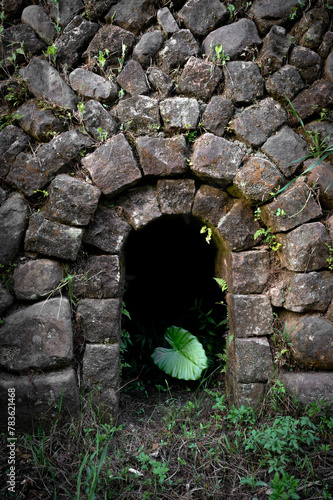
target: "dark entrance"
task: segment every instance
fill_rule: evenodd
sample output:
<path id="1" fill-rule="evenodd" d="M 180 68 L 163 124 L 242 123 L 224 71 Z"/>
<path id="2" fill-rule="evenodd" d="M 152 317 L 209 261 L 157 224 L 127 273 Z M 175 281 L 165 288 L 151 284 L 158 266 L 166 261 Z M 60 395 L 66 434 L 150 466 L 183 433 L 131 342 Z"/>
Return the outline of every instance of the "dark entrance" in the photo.
<path id="1" fill-rule="evenodd" d="M 124 300 L 132 321 L 123 321 L 133 343 L 132 358 L 151 365 L 150 355 L 154 348 L 163 344 L 163 338 L 166 328 L 173 325 L 185 328 L 208 344 L 210 341 L 223 342 L 224 327 L 215 328 L 214 324 L 226 317 L 226 308 L 220 303 L 223 298 L 221 290 L 213 278 L 216 249 L 205 241 L 205 236 L 200 231 L 202 223 L 189 216 L 180 216 L 170 217 L 164 216 L 139 231 L 132 231 L 125 247 L 125 258 L 126 280 Z"/>

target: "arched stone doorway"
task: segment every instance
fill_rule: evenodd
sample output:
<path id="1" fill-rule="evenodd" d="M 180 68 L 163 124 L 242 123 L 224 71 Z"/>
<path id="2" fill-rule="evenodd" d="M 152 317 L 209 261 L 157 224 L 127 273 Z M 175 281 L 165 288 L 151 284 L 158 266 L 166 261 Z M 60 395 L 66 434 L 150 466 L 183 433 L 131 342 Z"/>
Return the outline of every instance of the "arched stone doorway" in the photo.
<path id="1" fill-rule="evenodd" d="M 170 221 L 169 233 L 176 222 L 182 220 L 185 226 L 192 221 L 198 234 L 203 224 L 211 230 L 212 238 L 211 250 L 217 254 L 211 259 L 215 261 L 211 274 L 226 280 L 228 287 L 229 318 L 231 330 L 227 344 L 228 365 L 227 370 L 227 388 L 230 399 L 254 405 L 261 400 L 273 366 L 271 353 L 267 337 L 271 332 L 272 310 L 269 298 L 263 293 L 269 274 L 269 252 L 264 248 L 250 249 L 256 244 L 253 235 L 259 227 L 248 204 L 241 200 L 234 202 L 220 188 L 204 184 L 196 186 L 193 179 L 178 179 L 168 180 L 160 179 L 156 185 L 148 184 L 131 190 L 117 199 L 114 207 L 108 211 L 109 218 L 107 223 L 105 208 L 100 226 L 97 231 L 99 213 L 96 217 L 96 228 L 91 228 L 92 234 L 101 234 L 100 249 L 110 254 L 90 257 L 86 266 L 88 281 L 77 288 L 78 296 L 90 297 L 81 300 L 78 315 L 87 343 L 83 361 L 83 384 L 92 391 L 97 390 L 97 402 L 105 401 L 116 409 L 118 399 L 120 319 L 126 277 L 131 280 L 131 270 L 125 271 L 125 243 L 141 233 L 149 232 L 149 227 L 163 227 L 164 221 Z M 107 338 L 97 340 L 91 333 L 96 329 L 96 324 L 104 321 L 101 306 L 107 310 L 109 327 Z M 102 243 L 106 236 L 108 224 L 112 226 L 112 243 Z M 184 278 L 184 283 L 195 275 L 193 265 Z M 177 239 L 168 235 L 170 247 L 177 246 Z M 163 279 L 156 278 L 156 290 L 163 288 Z M 155 267 L 161 266 L 156 255 Z M 140 294 L 140 286 L 133 295 Z M 144 315 L 149 314 L 149 304 Z M 208 246 L 201 234 L 204 245 Z M 156 241 L 160 237 L 156 231 Z M 114 247 L 106 249 L 106 244 Z M 104 232 L 100 229 L 104 223 Z"/>

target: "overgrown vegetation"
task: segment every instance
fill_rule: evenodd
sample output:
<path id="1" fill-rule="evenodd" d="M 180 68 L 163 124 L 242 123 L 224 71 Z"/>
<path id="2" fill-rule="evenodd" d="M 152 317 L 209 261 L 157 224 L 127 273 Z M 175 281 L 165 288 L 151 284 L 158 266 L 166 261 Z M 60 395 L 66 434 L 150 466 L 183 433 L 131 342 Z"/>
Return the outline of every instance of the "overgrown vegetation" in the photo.
<path id="1" fill-rule="evenodd" d="M 188 391 L 186 385 L 182 387 L 159 386 L 157 391 L 146 395 L 137 391 L 122 394 L 120 411 L 117 419 L 109 421 L 85 400 L 80 422 L 68 424 L 61 428 L 56 423 L 47 434 L 40 429 L 35 435 L 26 434 L 18 436 L 16 445 L 17 477 L 15 498 L 58 499 L 120 499 L 206 499 L 210 498 L 265 499 L 333 499 L 333 475 L 332 470 L 333 418 L 325 404 L 320 400 L 301 413 L 296 401 L 287 400 L 282 382 L 278 380 L 271 384 L 264 404 L 256 415 L 250 407 L 227 405 L 221 375 L 214 379 L 205 380 L 196 391 Z M 6 436 L 2 435 L 1 471 L 5 479 L 7 461 Z M 5 486 L 1 486 L 0 497 L 5 495 Z"/>

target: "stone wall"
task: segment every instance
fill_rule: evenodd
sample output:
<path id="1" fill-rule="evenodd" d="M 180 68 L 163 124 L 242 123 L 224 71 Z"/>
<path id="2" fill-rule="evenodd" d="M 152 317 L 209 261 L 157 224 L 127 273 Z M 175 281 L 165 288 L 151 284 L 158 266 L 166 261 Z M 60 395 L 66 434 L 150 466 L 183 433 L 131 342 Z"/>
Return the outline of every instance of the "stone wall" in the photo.
<path id="1" fill-rule="evenodd" d="M 94 400 L 117 412 L 122 298 L 124 279 L 124 246 L 131 231 L 138 231 L 154 220 L 175 215 L 193 216 L 213 231 L 213 245 L 217 247 L 216 276 L 226 279 L 230 332 L 227 342 L 227 389 L 230 402 L 256 405 L 263 399 L 268 382 L 276 375 L 276 355 L 271 339 L 278 320 L 286 328 L 296 369 L 279 373 L 288 391 L 304 403 L 323 397 L 329 400 L 333 392 L 333 276 L 329 268 L 333 231 L 333 197 L 332 154 L 294 182 L 289 183 L 313 163 L 319 149 L 333 144 L 333 61 L 332 2 L 287 0 L 258 1 L 180 0 L 119 0 L 38 2 L 4 1 L 5 21 L 0 48 L 2 59 L 0 157 L 0 261 L 4 284 L 0 285 L 0 370 L 1 415 L 6 414 L 7 388 L 16 388 L 18 425 L 22 428 L 56 419 L 60 397 L 66 415 L 78 416 L 80 388 L 90 391 Z M 72 297 L 80 299 L 77 307 L 73 308 Z"/>

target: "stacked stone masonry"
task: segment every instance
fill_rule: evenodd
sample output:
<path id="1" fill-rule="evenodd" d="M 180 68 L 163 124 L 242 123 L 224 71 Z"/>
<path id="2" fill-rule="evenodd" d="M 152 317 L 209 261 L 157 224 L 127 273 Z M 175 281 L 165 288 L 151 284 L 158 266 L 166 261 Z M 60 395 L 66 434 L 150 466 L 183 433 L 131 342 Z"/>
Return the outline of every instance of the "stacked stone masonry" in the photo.
<path id="1" fill-rule="evenodd" d="M 8 2 L 4 2 L 5 23 L 1 40 L 0 121 L 0 264 L 5 278 L 0 285 L 0 422 L 4 422 L 8 387 L 17 389 L 17 425 L 23 429 L 56 419 L 60 398 L 67 417 L 79 417 L 81 389 L 90 392 L 97 403 L 106 405 L 116 414 L 118 402 L 122 296 L 124 284 L 124 246 L 131 231 L 139 231 L 155 220 L 177 215 L 190 216 L 212 229 L 212 243 L 217 249 L 215 276 L 226 280 L 230 330 L 227 342 L 227 393 L 231 403 L 259 405 L 276 370 L 272 341 L 273 325 L 279 320 L 289 333 L 297 371 L 280 373 L 287 390 L 305 404 L 319 397 L 330 400 L 333 393 L 333 275 L 328 266 L 332 263 L 333 214 L 333 154 L 319 159 L 315 168 L 310 169 L 319 153 L 314 144 L 333 145 L 333 46 L 332 1 L 236 0 L 233 15 L 225 0 L 179 0 L 169 3 L 162 0 L 98 0 L 91 2 L 63 0 L 40 3 L 17 0 L 15 13 Z M 79 304 L 73 308 L 72 297 L 79 298 Z M 267 233 L 276 246 L 267 244 Z M 12 54 L 17 54 L 14 68 Z"/>

